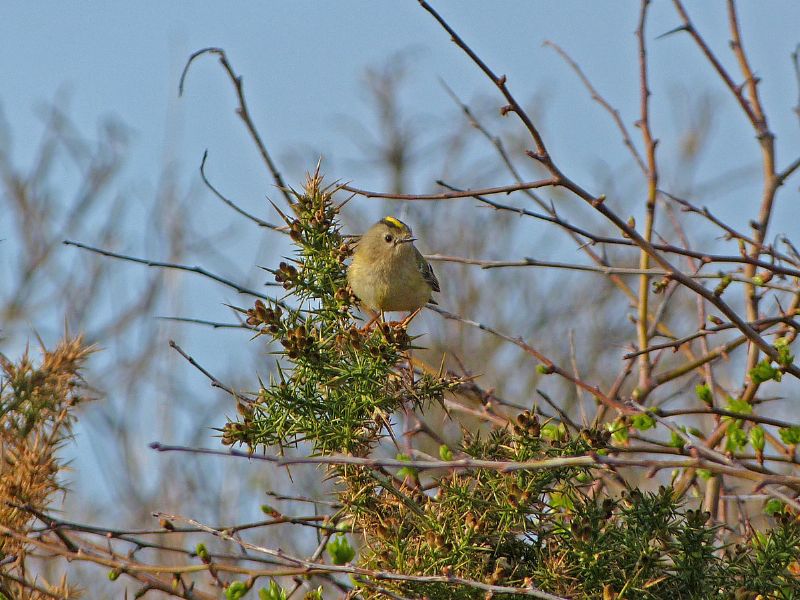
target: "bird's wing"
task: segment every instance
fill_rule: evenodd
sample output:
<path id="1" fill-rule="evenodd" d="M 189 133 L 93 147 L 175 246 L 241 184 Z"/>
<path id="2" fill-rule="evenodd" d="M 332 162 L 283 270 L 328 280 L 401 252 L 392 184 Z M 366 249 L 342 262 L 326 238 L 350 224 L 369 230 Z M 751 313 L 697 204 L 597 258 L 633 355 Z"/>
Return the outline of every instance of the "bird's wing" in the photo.
<path id="1" fill-rule="evenodd" d="M 418 268 L 424 279 L 431 287 L 433 291 L 440 292 L 440 287 L 439 282 L 434 272 L 432 267 L 428 261 L 426 261 L 422 254 L 415 248 L 417 264 Z"/>

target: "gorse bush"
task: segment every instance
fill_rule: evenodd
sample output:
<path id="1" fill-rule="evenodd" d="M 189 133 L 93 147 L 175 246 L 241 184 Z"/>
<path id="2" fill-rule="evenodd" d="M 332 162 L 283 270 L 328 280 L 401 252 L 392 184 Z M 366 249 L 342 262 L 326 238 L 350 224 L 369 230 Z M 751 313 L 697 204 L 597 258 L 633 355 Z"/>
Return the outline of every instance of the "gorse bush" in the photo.
<path id="1" fill-rule="evenodd" d="M 411 372 L 395 368 L 413 341 L 401 324 L 382 323 L 368 330 L 359 328 L 351 313 L 355 298 L 347 286 L 345 260 L 351 254 L 351 246 L 342 234 L 337 219 L 338 208 L 332 201 L 332 187 L 322 187 L 322 179 L 318 172 L 308 178 L 304 193 L 298 194 L 292 208 L 296 218 L 285 217 L 297 250 L 290 263 L 281 263 L 274 272 L 275 280 L 290 292 L 291 306 L 282 300 L 267 304 L 259 300 L 247 313 L 247 323 L 257 329 L 257 335 L 279 342 L 285 362 L 278 364 L 278 374 L 261 391 L 256 401 L 238 404 L 243 420 L 227 425 L 223 432 L 223 443 L 241 442 L 250 447 L 284 445 L 307 441 L 316 452 L 329 454 L 339 452 L 362 455 L 375 445 L 393 413 L 403 408 L 416 408 L 441 399 L 443 392 L 459 384 L 458 380 L 424 373 L 417 377 Z"/>
<path id="2" fill-rule="evenodd" d="M 759 85 L 764 68 L 749 65 L 735 0 L 721 6 L 733 56 L 718 56 L 680 0 L 657 12 L 657 34 L 648 24 L 654 2 L 641 0 L 636 31 L 638 96 L 623 113 L 603 96 L 567 52 L 550 42 L 616 129 L 627 156 L 605 156 L 615 141 L 599 139 L 597 158 L 608 177 L 591 177 L 568 152 L 602 131 L 560 130 L 557 144 L 517 97 L 515 76 L 496 71 L 434 7 L 422 0 L 417 4 L 495 90 L 492 118 L 453 97 L 467 121 L 436 147 L 436 164 L 418 171 L 419 123 L 407 124 L 400 110 L 398 77 L 389 70 L 372 81 L 383 135 L 369 151 L 380 155 L 396 189 L 386 192 L 323 183 L 318 167 L 300 191 L 289 190 L 250 118 L 241 79 L 220 47 L 192 53 L 181 78 L 181 90 L 192 62 L 206 54 L 217 58 L 234 88 L 240 116 L 282 198 L 280 227 L 242 210 L 211 184 L 201 163 L 201 177 L 214 196 L 272 236 L 286 235 L 293 245 L 290 255 L 270 262 L 272 295 L 198 267 L 130 256 L 76 242 L 70 244 L 103 256 L 201 275 L 248 297 L 237 324 L 173 316 L 176 320 L 247 331 L 270 376 L 241 390 L 218 380 L 173 341 L 169 344 L 235 402 L 238 412 L 218 429 L 224 449 L 151 444 L 152 448 L 201 461 L 210 453 L 254 465 L 292 466 L 289 483 L 279 491 L 265 490 L 280 508 L 234 495 L 227 485 L 196 487 L 173 480 L 164 485 L 170 499 L 186 491 L 210 491 L 209 504 L 155 514 L 159 527 L 109 528 L 61 520 L 45 507 L 58 486 L 54 454 L 68 429 L 71 402 L 80 398 L 80 343 L 40 367 L 7 363 L 2 391 L 3 479 L 0 483 L 0 591 L 38 591 L 26 557 L 43 556 L 102 565 L 110 582 L 134 581 L 136 598 L 152 592 L 191 600 L 292 599 L 434 600 L 494 598 L 791 600 L 800 598 L 800 428 L 794 416 L 800 368 L 795 362 L 800 310 L 800 246 L 777 230 L 779 197 L 796 183 L 800 157 L 777 155 L 788 137 L 772 130 Z M 409 212 L 416 230 L 442 253 L 425 257 L 445 270 L 442 306 L 430 307 L 447 325 L 423 331 L 430 321 L 365 323 L 345 274 L 358 238 L 344 234 L 339 212 L 355 196 L 415 202 Z M 656 34 L 662 49 L 683 39 L 711 71 L 746 125 L 753 156 L 736 146 L 735 163 L 761 160 L 758 178 L 748 169 L 717 174 L 702 161 L 714 102 L 691 98 L 685 133 L 659 127 L 649 51 Z M 252 513 L 260 505 L 260 520 L 209 525 L 197 519 L 215 501 Z M 718 196 L 737 209 L 728 221 L 701 203 Z M 313 469 L 324 491 L 304 489 L 294 470 Z M 405 175 L 438 187 L 426 193 L 404 194 Z M 475 155 L 467 137 L 473 133 L 486 143 L 490 155 Z M 545 268 L 573 275 L 557 278 L 535 276 Z M 725 128 L 725 143 L 742 133 L 734 126 Z M 72 593 L 65 585 L 50 596 Z"/>
<path id="3" fill-rule="evenodd" d="M 547 419 L 535 410 L 521 412 L 509 426 L 471 431 L 464 422 L 462 441 L 454 448 L 442 443 L 439 454 L 449 467 L 418 469 L 421 451 L 409 457 L 395 444 L 398 460 L 330 466 L 342 508 L 334 518 L 359 541 L 355 581 L 361 597 L 376 599 L 395 592 L 399 597 L 439 599 L 482 598 L 496 593 L 572 598 L 795 598 L 799 594 L 800 522 L 789 510 L 779 507 L 775 527 L 731 544 L 703 510 L 689 508 L 670 487 L 644 493 L 614 474 L 620 493 L 612 494 L 594 478 L 599 465 L 573 459 L 611 456 L 627 443 L 627 431 L 648 430 L 656 424 L 650 413 L 641 413 L 605 428 L 572 431 L 557 420 Z M 412 354 L 414 342 L 400 323 L 382 323 L 366 331 L 354 317 L 356 301 L 346 284 L 345 270 L 352 243 L 341 234 L 333 187 L 323 187 L 320 173 L 313 174 L 292 206 L 294 217 L 285 217 L 296 249 L 293 259 L 272 272 L 289 294 L 270 304 L 259 301 L 246 312 L 248 324 L 262 336 L 279 343 L 277 374 L 252 402 L 239 402 L 241 418 L 223 427 L 223 443 L 242 443 L 250 449 L 304 445 L 323 457 L 344 454 L 364 458 L 388 453 L 396 441 L 392 419 L 397 411 L 439 411 L 445 394 L 460 394 L 470 381 L 431 371 Z M 335 565 L 354 557 L 345 538 L 339 538 L 328 547 Z M 386 574 L 403 574 L 408 578 L 392 581 Z"/>
<path id="4" fill-rule="evenodd" d="M 63 341 L 52 350 L 42 349 L 41 364 L 36 364 L 27 353 L 15 363 L 0 354 L 0 502 L 0 573 L 7 576 L 0 579 L 0 598 L 7 600 L 57 598 L 72 598 L 78 593 L 63 580 L 57 584 L 51 584 L 40 578 L 36 588 L 27 587 L 29 565 L 26 560 L 29 553 L 36 553 L 37 546 L 25 537 L 37 519 L 49 506 L 58 492 L 65 492 L 60 473 L 66 468 L 56 453 L 70 438 L 76 407 L 88 398 L 80 372 L 92 350 L 78 337 Z"/>

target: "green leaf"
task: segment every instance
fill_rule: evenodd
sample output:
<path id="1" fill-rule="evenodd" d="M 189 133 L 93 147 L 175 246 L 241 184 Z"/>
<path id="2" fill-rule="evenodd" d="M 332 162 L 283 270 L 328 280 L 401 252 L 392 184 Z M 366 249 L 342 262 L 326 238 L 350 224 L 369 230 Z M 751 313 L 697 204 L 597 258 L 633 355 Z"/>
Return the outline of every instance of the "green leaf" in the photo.
<path id="1" fill-rule="evenodd" d="M 550 503 L 549 503 L 552 508 L 562 508 L 567 510 L 571 510 L 574 508 L 574 504 L 570 497 L 566 494 L 553 491 L 550 495 Z"/>
<path id="2" fill-rule="evenodd" d="M 453 461 L 453 454 L 450 448 L 445 444 L 439 445 L 439 456 L 441 460 L 446 461 Z"/>
<path id="3" fill-rule="evenodd" d="M 773 516 L 783 511 L 783 503 L 779 500 L 775 498 L 770 498 L 765 504 L 763 509 L 764 513 L 768 515 Z"/>
<path id="4" fill-rule="evenodd" d="M 749 439 L 751 444 L 756 451 L 763 451 L 765 444 L 765 432 L 761 426 L 753 426 L 750 430 L 749 435 Z"/>
<path id="5" fill-rule="evenodd" d="M 541 436 L 546 439 L 555 441 L 564 439 L 566 436 L 566 427 L 562 424 L 547 423 L 541 427 Z"/>
<path id="6" fill-rule="evenodd" d="M 696 437 L 701 439 L 705 439 L 705 435 L 701 430 L 696 427 L 688 427 L 684 429 L 688 433 Z"/>
<path id="7" fill-rule="evenodd" d="M 698 477 L 705 481 L 708 481 L 713 475 L 711 471 L 706 469 L 697 469 L 696 473 Z"/>
<path id="8" fill-rule="evenodd" d="M 268 516 L 275 517 L 280 516 L 280 512 L 273 507 L 267 504 L 261 504 L 260 507 L 261 512 Z"/>
<path id="9" fill-rule="evenodd" d="M 763 532 L 758 530 L 754 530 L 754 535 L 752 539 L 752 544 L 756 547 L 760 546 L 763 548 L 769 545 L 769 537 Z"/>
<path id="10" fill-rule="evenodd" d="M 611 432 L 611 436 L 614 441 L 618 443 L 625 443 L 629 437 L 629 433 L 627 425 L 620 419 L 606 425 L 607 429 Z"/>
<path id="11" fill-rule="evenodd" d="M 274 580 L 270 580 L 269 589 L 261 588 L 258 594 L 259 600 L 286 600 L 287 596 L 286 591 L 281 588 Z"/>
<path id="12" fill-rule="evenodd" d="M 417 469 L 410 467 L 403 467 L 398 470 L 397 475 L 400 478 L 411 477 L 415 477 L 417 473 Z M 407 455 L 403 454 L 397 454 L 395 458 L 401 461 L 411 461 L 411 457 Z"/>
<path id="13" fill-rule="evenodd" d="M 226 600 L 238 600 L 241 598 L 247 593 L 248 589 L 247 585 L 243 582 L 239 581 L 233 581 L 228 587 L 225 592 L 225 596 Z"/>
<path id="14" fill-rule="evenodd" d="M 790 366 L 794 361 L 794 357 L 789 348 L 789 341 L 785 338 L 780 338 L 774 342 L 774 346 L 778 353 L 778 357 L 777 361 L 781 366 L 786 367 Z"/>
<path id="15" fill-rule="evenodd" d="M 195 550 L 196 555 L 203 561 L 208 561 L 210 557 L 208 551 L 206 547 L 203 543 L 198 543 Z"/>
<path id="16" fill-rule="evenodd" d="M 721 296 L 730 284 L 732 283 L 733 279 L 730 274 L 724 274 L 721 279 L 719 284 L 716 287 L 714 291 L 714 296 Z"/>
<path id="17" fill-rule="evenodd" d="M 315 590 L 309 591 L 304 595 L 303 600 L 323 600 L 323 589 L 321 585 Z"/>
<path id="18" fill-rule="evenodd" d="M 713 395 L 709 386 L 705 384 L 699 384 L 695 386 L 695 391 L 697 398 L 707 405 L 711 405 L 713 401 Z"/>
<path id="19" fill-rule="evenodd" d="M 344 535 L 338 535 L 327 544 L 327 549 L 332 561 L 336 565 L 342 565 L 352 561 L 355 556 L 355 551 L 352 547 L 347 539 Z"/>
<path id="20" fill-rule="evenodd" d="M 748 415 L 752 413 L 752 405 L 746 401 L 741 399 L 735 399 L 729 396 L 727 399 L 728 401 L 726 408 L 730 412 L 741 414 Z"/>
<path id="21" fill-rule="evenodd" d="M 727 432 L 726 451 L 736 452 L 744 448 L 748 442 L 748 436 L 741 426 L 741 421 L 736 420 L 730 422 L 727 428 Z"/>
<path id="22" fill-rule="evenodd" d="M 672 431 L 670 436 L 670 440 L 667 444 L 671 447 L 678 448 L 682 449 L 685 445 L 685 440 L 676 432 Z"/>
<path id="23" fill-rule="evenodd" d="M 781 428 L 778 430 L 781 439 L 785 444 L 790 445 L 796 445 L 800 444 L 800 426 L 795 425 L 795 426 Z"/>
<path id="24" fill-rule="evenodd" d="M 757 364 L 754 368 L 750 370 L 749 375 L 752 382 L 756 384 L 760 384 L 770 380 L 781 381 L 781 372 L 776 368 L 771 365 L 771 360 L 765 359 Z"/>
<path id="25" fill-rule="evenodd" d="M 652 415 L 645 413 L 640 413 L 633 416 L 631 420 L 631 426 L 638 430 L 643 431 L 655 428 L 656 422 Z"/>

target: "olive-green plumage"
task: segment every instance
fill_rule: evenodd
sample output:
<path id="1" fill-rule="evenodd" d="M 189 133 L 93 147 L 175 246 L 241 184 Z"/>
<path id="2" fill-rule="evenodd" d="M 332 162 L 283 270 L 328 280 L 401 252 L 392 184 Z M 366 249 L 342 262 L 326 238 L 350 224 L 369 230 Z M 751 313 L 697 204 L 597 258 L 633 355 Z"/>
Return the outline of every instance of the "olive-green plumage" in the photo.
<path id="1" fill-rule="evenodd" d="M 380 311 L 413 311 L 432 301 L 431 293 L 440 291 L 439 283 L 431 266 L 413 244 L 415 240 L 409 227 L 393 217 L 386 217 L 371 227 L 358 241 L 351 264 L 347 272 L 348 283 L 356 295 L 367 307 Z"/>

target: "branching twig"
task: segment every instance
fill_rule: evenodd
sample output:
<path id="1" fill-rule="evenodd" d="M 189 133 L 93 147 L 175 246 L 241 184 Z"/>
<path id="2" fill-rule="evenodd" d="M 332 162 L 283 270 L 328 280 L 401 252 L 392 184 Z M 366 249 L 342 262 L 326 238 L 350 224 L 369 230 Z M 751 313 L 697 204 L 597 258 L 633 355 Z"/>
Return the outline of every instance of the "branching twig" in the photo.
<path id="1" fill-rule="evenodd" d="M 282 177 L 265 146 L 250 116 L 243 90 L 243 81 L 241 76 L 235 73 L 224 50 L 220 48 L 209 47 L 194 52 L 189 58 L 182 72 L 179 83 L 179 96 L 183 93 L 185 80 L 192 62 L 203 54 L 214 54 L 218 56 L 221 64 L 235 88 L 239 106 L 236 112 L 242 120 L 255 143 L 265 164 L 270 172 L 276 185 L 290 206 L 294 201 Z"/>
<path id="2" fill-rule="evenodd" d="M 250 289 L 244 287 L 232 281 L 210 272 L 203 268 L 198 266 L 189 266 L 180 264 L 161 261 L 156 261 L 125 255 L 94 247 L 78 242 L 68 240 L 64 240 L 64 245 L 74 246 L 104 256 L 145 265 L 149 267 L 172 269 L 192 272 L 213 280 L 233 289 L 240 293 L 250 295 L 254 297 L 275 302 L 275 300 L 265 295 Z"/>
<path id="3" fill-rule="evenodd" d="M 213 186 L 208 179 L 205 172 L 205 167 L 208 155 L 208 150 L 205 150 L 201 161 L 200 170 L 201 177 L 204 183 L 212 192 L 216 197 L 235 211 L 255 223 L 260 227 L 269 229 L 286 234 L 288 230 L 285 226 L 277 226 L 261 219 L 244 210 L 235 203 L 226 197 Z"/>

